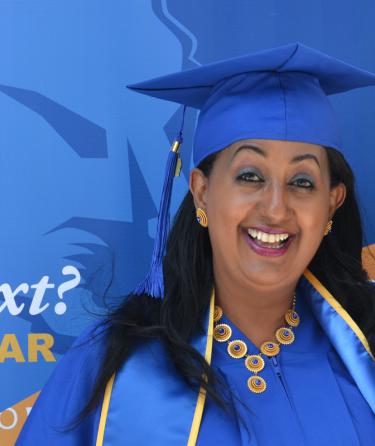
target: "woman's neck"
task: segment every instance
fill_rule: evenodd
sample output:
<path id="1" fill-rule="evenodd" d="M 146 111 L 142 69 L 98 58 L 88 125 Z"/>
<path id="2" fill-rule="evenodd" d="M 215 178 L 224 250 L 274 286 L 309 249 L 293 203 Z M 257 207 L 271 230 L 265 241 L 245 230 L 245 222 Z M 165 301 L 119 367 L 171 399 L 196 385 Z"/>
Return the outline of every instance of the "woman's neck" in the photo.
<path id="1" fill-rule="evenodd" d="M 239 286 L 233 287 L 215 280 L 215 303 L 221 307 L 225 315 L 258 347 L 265 341 L 274 339 L 274 335 L 277 328 L 285 325 L 284 316 L 286 312 L 292 305 L 296 284 L 291 285 L 273 290 L 264 290 L 253 287 L 247 287 L 241 290 Z"/>

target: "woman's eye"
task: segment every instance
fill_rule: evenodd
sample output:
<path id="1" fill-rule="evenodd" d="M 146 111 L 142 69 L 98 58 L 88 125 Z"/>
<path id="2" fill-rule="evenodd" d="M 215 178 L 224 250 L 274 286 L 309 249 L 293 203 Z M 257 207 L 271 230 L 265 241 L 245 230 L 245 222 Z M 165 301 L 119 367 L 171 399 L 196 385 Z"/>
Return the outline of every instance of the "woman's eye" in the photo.
<path id="1" fill-rule="evenodd" d="M 259 176 L 259 175 L 254 172 L 244 172 L 239 175 L 238 174 L 237 180 L 241 181 L 250 182 L 260 182 L 264 180 Z"/>
<path id="2" fill-rule="evenodd" d="M 298 187 L 306 188 L 310 189 L 314 188 L 314 185 L 312 181 L 305 178 L 299 178 L 295 180 L 290 184 L 296 185 Z"/>

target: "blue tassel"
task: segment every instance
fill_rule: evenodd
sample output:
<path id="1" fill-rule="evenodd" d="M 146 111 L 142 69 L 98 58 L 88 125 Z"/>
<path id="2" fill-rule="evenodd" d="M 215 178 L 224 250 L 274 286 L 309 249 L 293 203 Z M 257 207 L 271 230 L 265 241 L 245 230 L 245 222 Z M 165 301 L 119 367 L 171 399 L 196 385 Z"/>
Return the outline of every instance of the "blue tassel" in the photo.
<path id="1" fill-rule="evenodd" d="M 164 295 L 164 283 L 162 263 L 166 248 L 167 238 L 169 233 L 170 217 L 169 213 L 173 181 L 176 172 L 177 162 L 179 157 L 178 153 L 179 141 L 175 141 L 169 153 L 165 173 L 165 178 L 161 198 L 157 224 L 157 227 L 153 250 L 150 270 L 143 282 L 138 285 L 133 294 L 142 294 L 144 293 L 156 298 L 162 298 Z M 176 151 L 173 151 L 174 147 Z"/>
<path id="2" fill-rule="evenodd" d="M 155 237 L 150 269 L 144 280 L 134 289 L 134 294 L 147 294 L 155 298 L 164 298 L 164 292 L 163 259 L 166 251 L 166 247 L 170 223 L 170 204 L 174 177 L 179 174 L 180 164 L 179 153 L 178 153 L 180 145 L 182 142 L 182 132 L 184 121 L 186 105 L 183 110 L 183 116 L 179 135 L 174 142 L 169 153 L 166 166 L 164 183 L 161 197 L 157 224 L 157 228 Z"/>

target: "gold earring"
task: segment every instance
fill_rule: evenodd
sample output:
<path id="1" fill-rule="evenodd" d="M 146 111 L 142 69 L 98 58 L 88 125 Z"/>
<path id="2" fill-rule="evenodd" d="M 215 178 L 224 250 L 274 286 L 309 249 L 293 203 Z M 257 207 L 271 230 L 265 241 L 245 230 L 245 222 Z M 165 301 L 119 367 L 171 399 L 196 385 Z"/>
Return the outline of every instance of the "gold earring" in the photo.
<path id="1" fill-rule="evenodd" d="M 328 235 L 331 232 L 332 228 L 333 222 L 331 219 L 327 224 L 324 232 L 324 236 Z"/>
<path id="2" fill-rule="evenodd" d="M 197 208 L 196 211 L 196 218 L 198 223 L 203 227 L 207 227 L 208 225 L 208 218 L 206 212 L 201 208 Z"/>

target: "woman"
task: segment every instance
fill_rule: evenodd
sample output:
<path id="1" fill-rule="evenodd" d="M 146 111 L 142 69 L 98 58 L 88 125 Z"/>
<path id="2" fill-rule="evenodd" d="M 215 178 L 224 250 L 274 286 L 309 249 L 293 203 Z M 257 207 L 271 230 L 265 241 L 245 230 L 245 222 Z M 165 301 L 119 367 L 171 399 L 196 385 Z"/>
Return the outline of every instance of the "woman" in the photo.
<path id="1" fill-rule="evenodd" d="M 164 264 L 161 272 L 171 185 L 178 144 L 174 145 L 169 158 L 151 271 L 146 279 L 105 322 L 82 336 L 75 347 L 66 355 L 39 398 L 17 444 L 90 445 L 211 445 L 219 443 L 227 445 L 371 445 L 375 436 L 374 290 L 361 264 L 362 228 L 354 191 L 353 173 L 339 150 L 342 146 L 327 95 L 375 83 L 375 76 L 297 43 L 150 81 L 131 87 L 137 91 L 201 109 L 194 140 L 194 168 L 190 175 L 190 190 L 182 203 L 169 236 Z"/>

